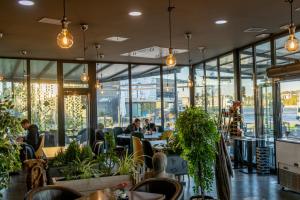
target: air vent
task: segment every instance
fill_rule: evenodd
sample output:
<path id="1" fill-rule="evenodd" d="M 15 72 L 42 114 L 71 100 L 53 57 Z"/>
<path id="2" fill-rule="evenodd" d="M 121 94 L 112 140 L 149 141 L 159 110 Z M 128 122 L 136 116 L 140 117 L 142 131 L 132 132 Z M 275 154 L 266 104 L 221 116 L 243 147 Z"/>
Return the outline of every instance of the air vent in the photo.
<path id="1" fill-rule="evenodd" d="M 151 47 L 150 47 L 138 50 L 133 51 L 126 53 L 120 55 L 123 56 L 128 56 L 135 57 L 146 58 L 150 58 L 155 59 L 165 57 L 168 55 L 169 51 L 169 49 L 168 48 L 164 48 L 157 46 L 153 46 Z M 184 49 L 173 49 L 174 54 L 179 54 L 188 52 L 188 50 Z"/>
<path id="2" fill-rule="evenodd" d="M 262 28 L 252 27 L 254 28 L 251 28 L 244 30 L 244 32 L 249 33 L 260 33 L 265 31 L 268 29 Z"/>
<path id="3" fill-rule="evenodd" d="M 288 24 L 284 25 L 283 25 L 279 28 L 282 30 L 288 30 L 290 25 Z"/>
<path id="4" fill-rule="evenodd" d="M 117 36 L 111 36 L 113 37 L 109 37 L 105 39 L 106 41 L 119 42 L 123 42 L 129 39 L 129 38 Z"/>
<path id="5" fill-rule="evenodd" d="M 256 38 L 260 38 L 258 39 L 269 37 L 270 35 L 270 33 L 264 33 L 256 35 Z"/>
<path id="6" fill-rule="evenodd" d="M 61 25 L 61 20 L 57 19 L 47 18 L 48 17 L 44 17 L 39 20 L 38 21 L 38 22 L 48 24 L 57 25 Z"/>

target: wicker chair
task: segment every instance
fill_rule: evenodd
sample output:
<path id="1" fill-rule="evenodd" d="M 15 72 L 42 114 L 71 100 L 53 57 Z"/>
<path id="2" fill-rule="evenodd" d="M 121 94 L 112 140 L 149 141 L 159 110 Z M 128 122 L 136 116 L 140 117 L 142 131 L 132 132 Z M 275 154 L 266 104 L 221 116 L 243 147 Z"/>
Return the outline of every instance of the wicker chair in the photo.
<path id="1" fill-rule="evenodd" d="M 32 190 L 27 193 L 24 199 L 27 200 L 59 200 L 63 199 L 74 200 L 83 196 L 80 193 L 69 188 L 64 187 L 60 186 L 47 186 L 45 187 L 40 187 Z"/>
<path id="2" fill-rule="evenodd" d="M 131 190 L 132 191 L 146 192 L 153 193 L 161 194 L 165 195 L 165 199 L 169 200 L 173 200 L 182 199 L 183 193 L 183 188 L 181 184 L 177 181 L 172 179 L 164 178 L 152 178 L 141 182 L 134 186 Z"/>

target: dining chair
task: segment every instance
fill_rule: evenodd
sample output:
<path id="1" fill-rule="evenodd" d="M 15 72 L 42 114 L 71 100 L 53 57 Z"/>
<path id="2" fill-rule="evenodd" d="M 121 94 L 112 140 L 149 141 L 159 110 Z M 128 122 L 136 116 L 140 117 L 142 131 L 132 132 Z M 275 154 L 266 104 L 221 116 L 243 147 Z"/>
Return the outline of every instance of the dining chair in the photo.
<path id="1" fill-rule="evenodd" d="M 42 158 L 43 156 L 43 152 L 42 148 L 44 148 L 45 144 L 45 135 L 40 135 L 39 138 L 39 146 L 37 150 L 35 152 L 35 157 L 38 158 Z"/>
<path id="2" fill-rule="evenodd" d="M 147 192 L 152 193 L 163 194 L 167 200 L 174 200 L 181 199 L 183 196 L 183 188 L 181 184 L 177 181 L 172 179 L 166 178 L 150 178 L 135 185 L 130 191 Z"/>
<path id="3" fill-rule="evenodd" d="M 148 140 L 143 140 L 142 142 L 143 146 L 144 158 L 145 164 L 148 169 L 153 169 L 152 159 L 154 152 L 153 154 L 153 150 L 151 144 Z"/>
<path id="4" fill-rule="evenodd" d="M 102 153 L 104 152 L 104 141 L 100 140 L 94 142 L 96 143 L 93 145 L 93 152 L 94 152 L 96 156 L 98 156 Z"/>
<path id="5" fill-rule="evenodd" d="M 144 157 L 143 145 L 141 139 L 137 137 L 133 136 L 132 136 L 133 152 L 133 158 L 136 164 L 141 165 L 141 167 L 144 163 L 144 162 L 143 155 Z"/>
<path id="6" fill-rule="evenodd" d="M 30 191 L 26 194 L 24 199 L 27 200 L 59 200 L 63 199 L 74 200 L 79 198 L 83 196 L 78 192 L 72 189 L 60 186 L 56 186 L 52 185 L 50 186 L 40 187 L 32 190 Z"/>
<path id="7" fill-rule="evenodd" d="M 168 130 L 164 132 L 163 133 L 160 138 L 160 140 L 167 140 L 173 135 L 173 131 Z"/>

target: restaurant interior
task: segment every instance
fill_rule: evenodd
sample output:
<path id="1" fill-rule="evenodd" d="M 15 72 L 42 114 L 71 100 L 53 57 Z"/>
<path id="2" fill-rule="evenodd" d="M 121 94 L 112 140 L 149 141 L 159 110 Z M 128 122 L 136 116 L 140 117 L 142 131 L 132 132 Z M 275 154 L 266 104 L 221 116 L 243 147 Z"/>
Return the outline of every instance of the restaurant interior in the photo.
<path id="1" fill-rule="evenodd" d="M 90 1 L 70 0 L 7 0 L 0 3 L 0 199 L 15 200 L 69 199 L 92 200 L 117 199 L 154 200 L 159 199 L 174 200 L 178 199 L 263 200 L 300 200 L 300 28 L 300 0 L 209 1 L 189 0 L 130 0 Z"/>

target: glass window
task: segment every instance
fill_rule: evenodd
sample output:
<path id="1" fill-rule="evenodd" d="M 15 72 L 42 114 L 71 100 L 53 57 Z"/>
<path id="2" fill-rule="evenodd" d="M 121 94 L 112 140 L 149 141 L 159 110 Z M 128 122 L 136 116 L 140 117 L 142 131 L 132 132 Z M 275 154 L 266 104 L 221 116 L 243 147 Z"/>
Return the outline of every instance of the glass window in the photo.
<path id="1" fill-rule="evenodd" d="M 138 118 L 142 120 L 142 124 L 145 118 L 150 119 L 151 123 L 155 123 L 157 125 L 161 125 L 161 105 L 160 74 L 154 75 L 146 75 L 152 70 L 159 70 L 159 66 L 154 66 L 136 65 L 132 67 L 132 112 L 133 118 Z"/>
<path id="2" fill-rule="evenodd" d="M 113 64 L 97 63 L 97 79 L 101 85 L 97 90 L 97 118 L 98 123 L 103 123 L 105 128 L 122 127 L 126 127 L 129 123 L 129 90 L 128 69 L 128 65 L 122 64 Z"/>
<path id="3" fill-rule="evenodd" d="M 211 61 L 206 63 L 205 68 L 206 66 L 206 86 L 207 92 L 206 90 L 207 98 L 207 111 L 212 114 L 218 115 L 219 113 L 219 80 L 218 71 L 217 60 L 213 60 Z"/>
<path id="4" fill-rule="evenodd" d="M 88 88 L 88 83 L 81 80 L 81 78 L 84 73 L 87 74 L 88 74 L 88 66 L 87 64 L 75 63 L 64 63 L 63 66 L 63 71 L 64 87 L 67 88 Z"/>
<path id="5" fill-rule="evenodd" d="M 258 116 L 258 123 L 262 125 L 262 127 L 260 127 L 264 130 L 259 133 L 265 134 L 272 137 L 273 135 L 273 106 L 272 87 L 272 83 L 270 79 L 268 79 L 267 75 L 266 70 L 271 67 L 271 47 L 270 42 L 266 42 L 255 47 L 256 49 L 256 75 L 258 94 L 258 102 L 259 112 L 261 112 Z"/>
<path id="6" fill-rule="evenodd" d="M 0 59 L 0 73 L 3 77 L 4 78 L 0 83 L 0 98 L 7 98 L 13 101 L 14 105 L 14 115 L 23 119 L 28 117 L 27 114 L 27 71 L 27 67 L 26 60 L 8 59 Z"/>
<path id="7" fill-rule="evenodd" d="M 281 101 L 282 105 L 281 109 L 282 115 L 282 126 L 283 136 L 289 137 L 292 138 L 300 138 L 300 82 L 299 80 L 296 80 L 292 81 L 280 82 L 281 97 Z"/>
<path id="8" fill-rule="evenodd" d="M 195 104 L 196 106 L 205 107 L 205 76 L 203 66 L 203 64 L 198 64 L 200 65 L 195 66 Z"/>
<path id="9" fill-rule="evenodd" d="M 32 60 L 30 65 L 30 69 L 31 87 L 31 121 L 38 126 L 41 133 L 45 134 L 45 146 L 58 146 L 58 117 L 57 115 L 58 111 L 57 109 L 58 105 L 57 103 L 58 99 L 57 68 L 57 63 L 54 61 L 44 61 Z"/>
<path id="10" fill-rule="evenodd" d="M 178 97 L 177 103 L 177 107 L 178 113 L 184 111 L 190 104 L 190 93 L 188 85 L 189 73 L 189 67 L 184 67 L 177 69 L 176 76 L 176 80 L 177 86 L 176 84 L 177 90 L 177 99 Z"/>
<path id="11" fill-rule="evenodd" d="M 176 110 L 175 97 L 176 93 L 175 82 L 175 74 L 173 70 L 165 70 L 163 76 L 163 85 L 164 105 L 164 122 L 165 130 L 171 129 L 172 131 L 175 127 L 176 115 Z M 168 67 L 163 67 L 166 68 Z"/>
<path id="12" fill-rule="evenodd" d="M 231 54 L 220 58 L 220 92 L 221 94 L 220 99 L 221 105 L 221 109 L 229 109 L 229 108 L 232 104 L 235 98 L 234 75 L 233 55 L 234 54 Z"/>
<path id="13" fill-rule="evenodd" d="M 242 108 L 243 124 L 242 124 L 245 137 L 246 136 L 255 136 L 255 111 L 254 98 L 254 94 L 253 63 L 252 48 L 247 48 L 249 49 L 242 50 L 240 53 L 240 57 L 241 79 L 241 92 Z"/>
<path id="14" fill-rule="evenodd" d="M 299 50 L 296 52 L 288 52 L 284 47 L 286 40 L 287 42 L 288 36 L 283 36 L 285 37 L 281 37 L 275 40 L 276 56 L 276 65 L 284 65 L 293 63 L 297 62 L 300 58 L 300 50 Z M 297 32 L 296 35 L 297 38 L 300 38 L 300 32 Z"/>

